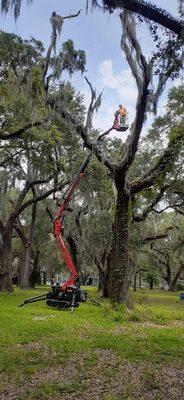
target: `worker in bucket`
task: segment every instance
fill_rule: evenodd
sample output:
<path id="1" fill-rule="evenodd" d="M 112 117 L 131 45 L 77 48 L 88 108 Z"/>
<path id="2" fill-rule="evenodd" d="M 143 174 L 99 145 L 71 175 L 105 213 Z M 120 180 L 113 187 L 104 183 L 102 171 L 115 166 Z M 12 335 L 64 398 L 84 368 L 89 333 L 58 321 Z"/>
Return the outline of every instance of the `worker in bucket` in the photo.
<path id="1" fill-rule="evenodd" d="M 126 124 L 126 108 L 120 104 L 119 107 L 119 108 L 115 113 L 115 125 L 118 129 L 119 126 L 122 126 Z"/>

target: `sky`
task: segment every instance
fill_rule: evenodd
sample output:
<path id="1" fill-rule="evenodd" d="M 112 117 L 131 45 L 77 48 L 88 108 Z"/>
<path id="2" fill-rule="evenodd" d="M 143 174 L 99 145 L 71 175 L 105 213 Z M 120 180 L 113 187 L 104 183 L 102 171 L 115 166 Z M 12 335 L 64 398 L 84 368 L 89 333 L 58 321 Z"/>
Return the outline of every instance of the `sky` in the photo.
<path id="1" fill-rule="evenodd" d="M 129 123 L 133 122 L 137 94 L 136 85 L 125 59 L 125 56 L 120 48 L 121 26 L 117 11 L 111 15 L 95 10 L 86 14 L 85 10 L 86 0 L 34 0 L 32 4 L 27 7 L 27 0 L 23 0 L 23 4 L 20 16 L 15 23 L 13 14 L 1 15 L 1 29 L 10 32 L 20 35 L 24 38 L 28 39 L 32 36 L 42 41 L 46 49 L 50 39 L 51 29 L 49 20 L 53 11 L 60 15 L 65 16 L 76 12 L 81 9 L 81 13 L 79 17 L 71 20 L 66 20 L 64 24 L 62 33 L 58 40 L 57 46 L 60 47 L 63 42 L 70 38 L 74 41 L 76 49 L 80 49 L 85 50 L 87 59 L 86 74 L 89 79 L 98 93 L 103 89 L 103 98 L 102 105 L 98 113 L 94 117 L 93 126 L 102 130 L 108 129 L 112 124 L 114 113 L 120 103 L 126 106 L 129 113 Z M 84 94 L 86 106 L 90 100 L 90 92 L 83 77 L 78 72 L 72 79 L 75 88 Z M 148 31 L 146 27 L 141 26 L 139 29 L 139 40 L 146 56 L 150 56 L 150 45 L 151 39 Z M 152 2 L 177 16 L 177 0 L 153 0 Z M 166 101 L 166 94 L 161 98 L 160 102 L 159 111 L 163 112 Z M 149 118 L 144 129 L 145 133 L 153 118 Z M 117 133 L 115 137 L 120 137 L 121 133 Z"/>

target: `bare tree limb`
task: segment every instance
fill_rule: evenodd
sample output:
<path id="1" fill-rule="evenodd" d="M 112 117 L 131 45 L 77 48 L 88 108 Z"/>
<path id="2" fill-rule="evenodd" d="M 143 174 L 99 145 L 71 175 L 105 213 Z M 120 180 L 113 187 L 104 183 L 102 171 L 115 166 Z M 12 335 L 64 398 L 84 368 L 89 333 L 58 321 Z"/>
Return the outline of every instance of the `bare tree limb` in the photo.
<path id="1" fill-rule="evenodd" d="M 100 108 L 102 96 L 102 91 L 98 97 L 96 96 L 96 92 L 93 88 L 92 85 L 86 76 L 85 75 L 85 79 L 90 88 L 91 94 L 91 99 L 90 104 L 88 108 L 86 121 L 85 128 L 87 132 L 92 128 L 92 122 L 93 116 L 95 111 L 98 111 L 99 106 Z"/>
<path id="2" fill-rule="evenodd" d="M 50 75 L 47 80 L 46 78 L 50 63 L 51 59 L 52 50 L 54 50 L 55 52 L 56 46 L 56 42 L 58 33 L 60 36 L 64 20 L 78 17 L 81 11 L 80 9 L 76 14 L 73 14 L 63 17 L 53 12 L 51 17 L 50 20 L 52 28 L 51 39 L 50 45 L 49 45 L 46 56 L 46 60 L 43 66 L 43 79 L 45 83 L 45 88 L 46 94 L 48 91 L 50 78 L 52 76 Z M 46 79 L 46 83 L 45 80 L 45 78 Z"/>
<path id="3" fill-rule="evenodd" d="M 75 18 L 79 16 L 82 10 L 81 8 L 76 14 L 73 14 L 63 17 L 63 20 Z"/>

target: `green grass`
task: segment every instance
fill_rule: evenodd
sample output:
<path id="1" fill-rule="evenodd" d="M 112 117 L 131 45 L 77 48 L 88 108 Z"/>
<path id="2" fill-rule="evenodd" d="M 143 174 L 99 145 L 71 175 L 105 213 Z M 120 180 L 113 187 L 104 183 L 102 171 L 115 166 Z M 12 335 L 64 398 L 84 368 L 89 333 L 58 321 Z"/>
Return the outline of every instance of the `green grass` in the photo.
<path id="1" fill-rule="evenodd" d="M 132 295 L 134 302 L 134 309 L 130 312 L 120 305 L 114 311 L 107 300 L 101 300 L 101 307 L 95 307 L 90 302 L 83 304 L 71 315 L 69 311 L 58 311 L 47 307 L 44 301 L 28 305 L 22 308 L 18 307 L 24 299 L 45 292 L 49 288 L 38 288 L 37 290 L 27 291 L 16 290 L 12 295 L 0 294 L 0 316 L 1 330 L 0 353 L 0 371 L 12 380 L 14 386 L 19 382 L 21 376 L 26 383 L 40 371 L 40 377 L 47 368 L 56 368 L 61 365 L 65 366 L 66 362 L 75 355 L 85 355 L 83 366 L 78 365 L 78 370 L 93 371 L 98 365 L 99 361 L 96 349 L 110 351 L 117 357 L 128 362 L 140 364 L 149 362 L 152 366 L 149 371 L 145 370 L 143 382 L 145 387 L 151 379 L 150 376 L 154 375 L 154 365 L 169 363 L 180 365 L 184 364 L 184 323 L 182 327 L 184 319 L 184 302 L 180 301 L 177 293 L 171 294 L 164 292 L 140 292 Z M 53 396 L 57 397 L 63 393 L 86 391 L 89 382 L 83 382 L 79 386 L 75 377 L 69 382 L 60 383 L 40 381 L 34 389 L 23 395 L 19 399 L 49 399 Z M 89 297 L 97 298 L 99 297 L 94 288 L 89 288 Z M 104 394 L 104 399 L 118 399 L 117 394 Z"/>

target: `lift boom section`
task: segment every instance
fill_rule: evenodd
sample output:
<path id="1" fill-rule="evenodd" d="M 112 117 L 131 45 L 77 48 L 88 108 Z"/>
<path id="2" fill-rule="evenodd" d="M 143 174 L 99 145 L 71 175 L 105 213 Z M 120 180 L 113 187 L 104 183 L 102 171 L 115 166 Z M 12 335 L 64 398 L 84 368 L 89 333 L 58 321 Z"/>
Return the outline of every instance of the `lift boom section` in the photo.
<path id="1" fill-rule="evenodd" d="M 70 253 L 65 243 L 63 235 L 63 227 L 64 213 L 67 209 L 71 201 L 74 192 L 82 180 L 84 176 L 89 163 L 93 155 L 93 151 L 90 151 L 87 157 L 83 162 L 64 195 L 63 200 L 56 213 L 52 215 L 52 222 L 54 226 L 54 234 L 56 241 L 57 246 L 59 250 L 61 257 L 65 262 L 70 272 L 70 277 L 65 283 L 53 285 L 51 287 L 51 291 L 47 293 L 25 300 L 20 306 L 21 307 L 25 304 L 32 303 L 46 299 L 46 304 L 51 307 L 62 309 L 71 308 L 71 312 L 73 312 L 74 308 L 78 307 L 80 302 L 85 302 L 87 298 L 87 292 L 78 288 L 76 284 L 79 279 L 79 275 L 72 260 Z M 128 129 L 128 125 L 119 126 L 119 122 L 118 117 L 116 116 L 113 124 L 110 129 L 101 134 L 97 139 L 96 144 L 97 144 L 114 129 L 118 131 L 125 131 Z"/>
<path id="2" fill-rule="evenodd" d="M 72 196 L 75 190 L 83 179 L 85 171 L 92 157 L 92 153 L 91 151 L 80 167 L 72 182 L 64 196 L 65 197 L 61 205 L 52 220 L 54 227 L 54 235 L 56 240 L 57 246 L 60 252 L 61 257 L 65 262 L 70 272 L 70 278 L 61 286 L 61 290 L 66 291 L 68 287 L 76 285 L 76 281 L 79 279 L 79 275 L 76 270 L 76 269 L 69 252 L 64 242 L 64 237 L 63 239 L 62 232 L 63 214 L 71 202 Z"/>

